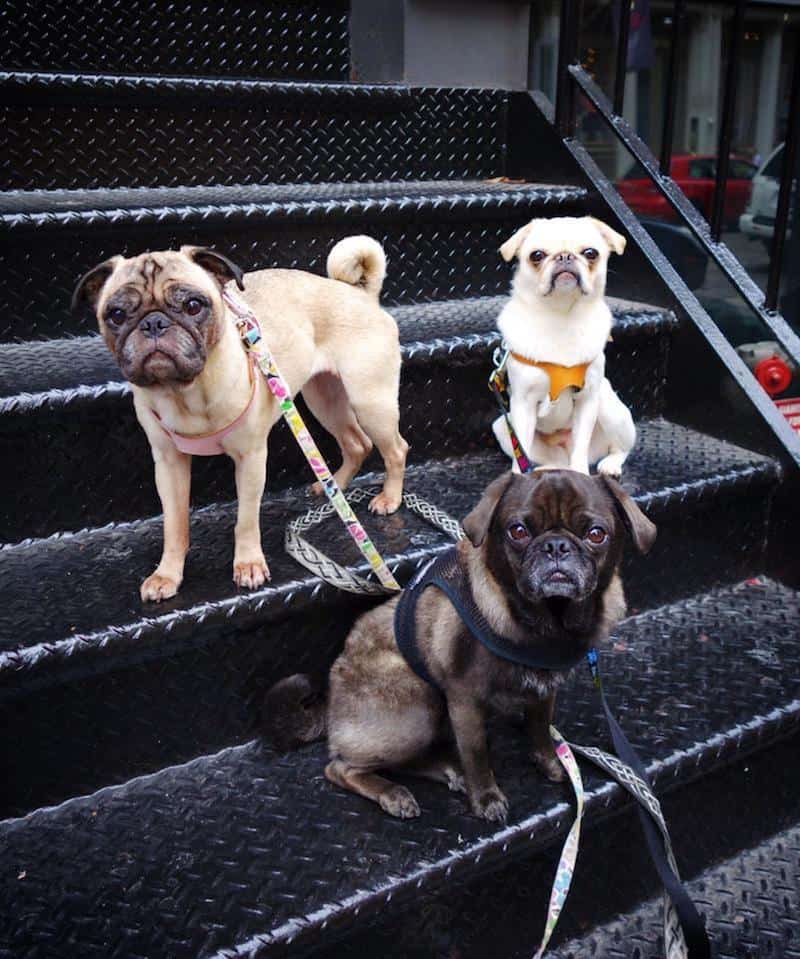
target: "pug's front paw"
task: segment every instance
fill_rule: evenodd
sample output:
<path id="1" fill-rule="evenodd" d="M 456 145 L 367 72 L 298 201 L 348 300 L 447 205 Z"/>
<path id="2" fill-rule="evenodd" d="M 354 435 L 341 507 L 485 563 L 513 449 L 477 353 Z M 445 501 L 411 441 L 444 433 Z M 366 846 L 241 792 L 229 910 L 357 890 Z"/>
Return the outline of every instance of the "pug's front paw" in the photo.
<path id="1" fill-rule="evenodd" d="M 474 814 L 490 822 L 505 823 L 508 812 L 508 800 L 498 787 L 495 786 L 471 798 L 471 806 Z"/>
<path id="2" fill-rule="evenodd" d="M 161 573 L 157 570 L 146 579 L 145 579 L 140 588 L 141 599 L 145 602 L 159 602 L 174 597 L 178 591 L 181 581 L 179 577 Z"/>
<path id="3" fill-rule="evenodd" d="M 249 589 L 257 589 L 272 577 L 263 554 L 243 559 L 235 558 L 233 566 L 233 579 L 237 587 Z"/>
<path id="4" fill-rule="evenodd" d="M 530 757 L 540 772 L 551 782 L 557 783 L 565 780 L 566 774 L 563 767 L 554 752 L 550 753 L 538 752 L 532 752 Z"/>

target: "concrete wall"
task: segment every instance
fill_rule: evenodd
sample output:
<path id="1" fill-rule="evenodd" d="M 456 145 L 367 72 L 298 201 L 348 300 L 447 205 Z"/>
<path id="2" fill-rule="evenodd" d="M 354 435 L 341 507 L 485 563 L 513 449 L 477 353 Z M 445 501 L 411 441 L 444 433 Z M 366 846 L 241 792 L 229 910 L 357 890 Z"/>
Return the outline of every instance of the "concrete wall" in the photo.
<path id="1" fill-rule="evenodd" d="M 351 37 L 354 72 L 357 79 L 380 82 L 395 80 L 415 85 L 484 87 L 523 89 L 528 87 L 528 70 L 531 2 L 526 0 L 370 0 L 352 0 Z"/>

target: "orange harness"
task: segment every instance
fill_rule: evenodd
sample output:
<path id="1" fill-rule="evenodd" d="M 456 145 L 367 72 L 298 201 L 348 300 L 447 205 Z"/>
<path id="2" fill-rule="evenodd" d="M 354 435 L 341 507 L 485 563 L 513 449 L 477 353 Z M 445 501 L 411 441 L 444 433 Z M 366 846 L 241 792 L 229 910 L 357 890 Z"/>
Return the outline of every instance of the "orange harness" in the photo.
<path id="1" fill-rule="evenodd" d="M 550 383 L 549 388 L 549 396 L 552 401 L 556 400 L 563 390 L 569 387 L 574 387 L 579 390 L 584 387 L 586 372 L 590 364 L 586 363 L 573 366 L 565 366 L 558 364 L 536 361 L 515 352 L 511 351 L 510 355 L 518 362 L 541 369 L 548 375 Z"/>

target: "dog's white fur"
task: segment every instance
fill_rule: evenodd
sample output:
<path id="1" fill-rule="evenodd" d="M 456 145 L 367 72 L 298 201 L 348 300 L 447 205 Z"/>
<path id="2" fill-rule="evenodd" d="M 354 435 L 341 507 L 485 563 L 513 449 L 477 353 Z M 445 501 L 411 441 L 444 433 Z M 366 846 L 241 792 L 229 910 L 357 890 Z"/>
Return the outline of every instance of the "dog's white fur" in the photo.
<path id="1" fill-rule="evenodd" d="M 497 321 L 508 349 L 533 361 L 570 366 L 588 363 L 583 390 L 568 387 L 552 402 L 549 397 L 550 377 L 543 369 L 521 363 L 509 354 L 507 370 L 510 395 L 510 418 L 525 452 L 538 465 L 568 467 L 588 474 L 590 463 L 598 462 L 598 472 L 618 477 L 636 437 L 632 416 L 613 390 L 605 374 L 605 347 L 611 332 L 612 314 L 604 299 L 609 253 L 622 254 L 627 240 L 604 223 L 592 217 L 563 217 L 530 221 L 505 242 L 499 251 L 507 262 L 517 257 L 519 261 L 514 277 L 511 297 Z M 503 452 L 514 458 L 505 418 L 500 416 L 492 427 Z M 590 260 L 583 253 L 591 249 L 598 251 L 597 259 Z M 537 264 L 530 258 L 537 250 L 545 254 Z"/>

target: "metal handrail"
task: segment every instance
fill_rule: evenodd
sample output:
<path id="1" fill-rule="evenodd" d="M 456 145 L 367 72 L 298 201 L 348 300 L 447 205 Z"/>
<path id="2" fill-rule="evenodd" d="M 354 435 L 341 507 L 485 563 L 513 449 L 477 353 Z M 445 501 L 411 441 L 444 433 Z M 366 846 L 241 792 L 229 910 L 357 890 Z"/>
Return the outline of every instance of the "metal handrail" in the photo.
<path id="1" fill-rule="evenodd" d="M 785 144 L 780 193 L 774 228 L 771 263 L 765 296 L 727 246 L 719 240 L 725 192 L 727 183 L 738 65 L 737 51 L 741 49 L 745 0 L 735 0 L 732 42 L 725 88 L 711 224 L 707 222 L 669 175 L 673 141 L 677 61 L 686 13 L 686 0 L 674 0 L 669 69 L 666 87 L 665 113 L 660 162 L 621 115 L 628 38 L 621 31 L 617 52 L 615 100 L 613 104 L 578 61 L 579 22 L 579 0 L 562 0 L 557 87 L 556 120 L 559 131 L 564 139 L 574 137 L 576 117 L 576 91 L 581 90 L 617 137 L 641 165 L 647 175 L 751 309 L 772 333 L 796 364 L 800 365 L 800 339 L 777 311 L 777 298 L 785 236 L 790 209 L 791 188 L 800 122 L 790 123 Z M 794 118 L 800 105 L 800 47 L 799 43 L 796 50 L 790 99 Z M 630 14 L 630 0 L 620 0 L 620 26 Z"/>

